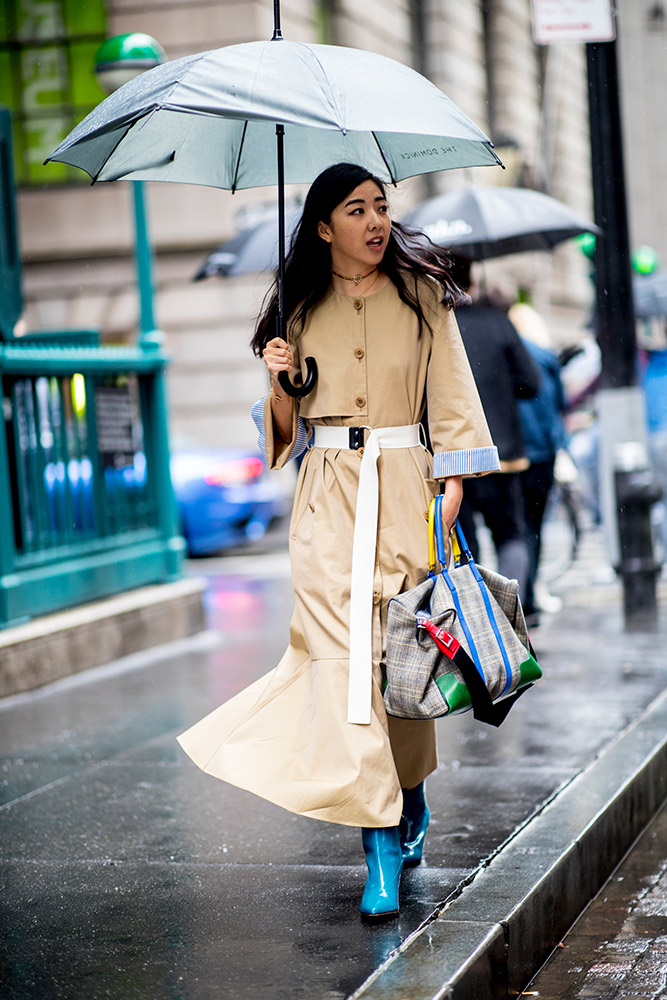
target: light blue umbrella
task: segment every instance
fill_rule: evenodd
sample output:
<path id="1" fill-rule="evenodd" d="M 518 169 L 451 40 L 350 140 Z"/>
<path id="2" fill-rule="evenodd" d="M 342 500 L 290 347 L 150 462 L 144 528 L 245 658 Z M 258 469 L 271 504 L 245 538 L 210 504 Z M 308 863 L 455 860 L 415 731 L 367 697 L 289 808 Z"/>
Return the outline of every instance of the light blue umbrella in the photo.
<path id="1" fill-rule="evenodd" d="M 424 77 L 400 63 L 367 51 L 334 46 L 288 42 L 281 37 L 277 2 L 274 39 L 230 46 L 164 63 L 127 83 L 101 103 L 66 138 L 48 158 L 85 169 L 94 181 L 135 180 L 177 181 L 234 190 L 277 183 L 279 191 L 279 335 L 284 337 L 284 183 L 310 182 L 330 164 L 343 161 L 360 163 L 384 180 L 394 182 L 413 175 L 450 168 L 500 163 L 487 136 L 447 97 Z"/>
<path id="2" fill-rule="evenodd" d="M 284 170 L 286 183 L 309 182 L 332 162 L 358 162 L 384 180 L 394 182 L 413 175 L 450 168 L 498 163 L 489 139 L 451 100 L 417 72 L 388 58 L 362 50 L 281 40 L 235 45 L 174 60 L 143 73 L 106 98 L 67 137 L 48 158 L 81 167 L 96 181 L 117 179 L 175 181 L 235 190 L 278 183 L 276 151 L 276 123 L 284 125 Z"/>

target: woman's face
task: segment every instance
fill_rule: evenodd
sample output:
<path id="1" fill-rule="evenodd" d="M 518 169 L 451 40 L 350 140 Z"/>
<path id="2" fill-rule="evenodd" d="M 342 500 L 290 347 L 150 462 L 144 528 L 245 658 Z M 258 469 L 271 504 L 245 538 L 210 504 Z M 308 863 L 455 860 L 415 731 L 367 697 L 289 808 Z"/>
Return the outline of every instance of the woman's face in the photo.
<path id="1" fill-rule="evenodd" d="M 358 272 L 371 269 L 380 263 L 384 255 L 391 228 L 391 223 L 387 201 L 374 181 L 368 179 L 358 186 L 333 210 L 329 223 L 318 222 L 318 235 L 331 245 L 332 265 L 333 269 L 350 276 Z"/>

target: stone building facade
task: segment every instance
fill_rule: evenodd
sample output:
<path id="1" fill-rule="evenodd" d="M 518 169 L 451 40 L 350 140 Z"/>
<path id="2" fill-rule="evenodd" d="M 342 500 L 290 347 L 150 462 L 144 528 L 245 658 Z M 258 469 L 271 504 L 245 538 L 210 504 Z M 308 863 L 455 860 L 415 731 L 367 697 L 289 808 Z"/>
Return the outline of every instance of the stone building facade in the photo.
<path id="1" fill-rule="evenodd" d="M 445 173 L 403 181 L 390 197 L 397 217 L 426 195 L 470 183 L 528 184 L 552 194 L 591 218 L 585 55 L 582 45 L 535 46 L 531 37 L 530 0 L 368 0 L 363 6 L 348 0 L 282 0 L 283 34 L 291 40 L 324 41 L 372 50 L 410 64 L 426 74 L 491 135 L 508 167 L 505 173 L 496 167 Z M 148 184 L 149 225 L 156 253 L 156 316 L 173 361 L 170 373 L 170 397 L 173 431 L 204 444 L 250 445 L 255 433 L 248 415 L 251 403 L 266 390 L 264 367 L 252 358 L 248 346 L 253 320 L 268 282 L 268 277 L 192 280 L 206 253 L 237 231 L 250 211 L 272 204 L 272 188 L 235 193 L 185 185 Z M 27 322 L 30 329 L 98 327 L 108 342 L 130 340 L 135 336 L 138 311 L 134 280 L 131 192 L 127 183 L 87 185 L 72 182 L 22 186 L 19 203 Z M 272 36 L 272 4 L 267 0 L 105 0 L 106 34 L 143 31 L 159 39 L 171 59 L 205 49 Z M 560 341 L 575 340 L 582 331 L 591 295 L 585 259 L 569 244 L 550 254 L 520 255 L 484 265 L 484 278 L 510 290 L 527 287 Z M 635 78 L 626 93 L 626 109 L 637 101 L 637 90 L 648 84 L 649 64 L 665 76 L 664 40 L 661 60 L 656 32 L 646 37 L 646 1 L 620 0 L 621 31 L 628 29 L 621 51 L 625 64 L 642 67 L 642 82 Z M 650 195 L 652 177 L 658 180 L 667 168 L 657 156 L 635 155 L 633 147 L 630 164 L 633 239 L 660 247 L 667 231 Z M 665 108 L 658 103 L 641 117 L 627 112 L 628 145 L 647 151 Z M 62 0 L 8 0 L 15 7 L 57 5 Z"/>

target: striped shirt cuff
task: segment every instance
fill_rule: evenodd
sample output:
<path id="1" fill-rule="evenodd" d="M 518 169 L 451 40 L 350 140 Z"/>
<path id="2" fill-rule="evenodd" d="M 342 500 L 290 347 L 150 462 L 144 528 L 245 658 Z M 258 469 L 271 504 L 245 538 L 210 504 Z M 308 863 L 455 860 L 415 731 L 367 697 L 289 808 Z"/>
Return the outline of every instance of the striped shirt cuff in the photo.
<path id="1" fill-rule="evenodd" d="M 254 403 L 251 410 L 251 415 L 258 431 L 258 447 L 268 460 L 266 449 L 266 436 L 264 424 L 264 407 L 269 394 L 266 395 Z M 306 424 L 302 418 L 298 416 L 298 425 L 295 443 L 290 455 L 290 459 L 296 458 L 306 450 L 308 434 Z"/>
<path id="2" fill-rule="evenodd" d="M 433 477 L 437 479 L 452 476 L 468 476 L 477 475 L 487 472 L 499 471 L 500 465 L 497 449 L 494 445 L 488 447 L 437 453 L 434 457 L 433 470 Z"/>

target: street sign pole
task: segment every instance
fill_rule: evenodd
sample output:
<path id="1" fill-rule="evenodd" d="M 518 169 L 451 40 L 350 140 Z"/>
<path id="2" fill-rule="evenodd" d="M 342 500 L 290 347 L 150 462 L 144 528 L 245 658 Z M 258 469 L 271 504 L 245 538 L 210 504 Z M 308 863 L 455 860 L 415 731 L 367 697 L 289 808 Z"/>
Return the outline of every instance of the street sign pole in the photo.
<path id="1" fill-rule="evenodd" d="M 627 622 L 654 620 L 657 612 L 656 582 L 659 566 L 654 559 L 651 541 L 651 505 L 656 501 L 650 478 L 643 393 L 637 383 L 637 355 L 618 72 L 615 40 L 587 43 L 587 56 L 592 178 L 595 222 L 602 232 L 595 241 L 596 327 L 602 366 L 598 404 L 600 427 L 600 476 L 602 509 L 610 558 L 623 582 L 625 614 Z"/>
<path id="2" fill-rule="evenodd" d="M 602 233 L 596 238 L 595 259 L 597 335 L 602 357 L 601 387 L 605 389 L 636 385 L 636 343 L 623 148 L 616 49 L 616 41 L 587 44 L 588 89 L 591 144 L 591 162 L 595 220 Z"/>

